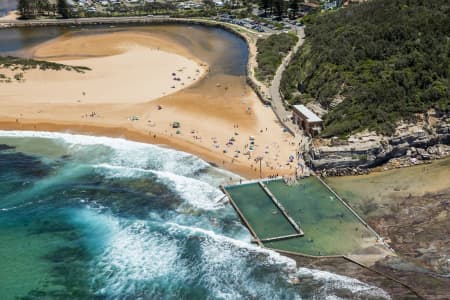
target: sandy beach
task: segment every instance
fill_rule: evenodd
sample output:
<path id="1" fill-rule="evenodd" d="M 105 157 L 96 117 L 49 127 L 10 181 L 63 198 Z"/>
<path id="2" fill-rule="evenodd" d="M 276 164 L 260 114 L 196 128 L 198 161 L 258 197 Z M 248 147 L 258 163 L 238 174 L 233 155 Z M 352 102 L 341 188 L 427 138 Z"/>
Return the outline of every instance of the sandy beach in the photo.
<path id="1" fill-rule="evenodd" d="M 219 72 L 210 73 L 209 64 L 187 47 L 163 36 L 131 31 L 97 35 L 77 36 L 66 35 L 38 45 L 29 50 L 36 59 L 43 59 L 71 65 L 87 66 L 93 70 L 83 74 L 70 71 L 26 71 L 24 83 L 3 83 L 0 92 L 0 128 L 70 132 L 118 137 L 167 146 L 194 154 L 220 167 L 249 178 L 259 177 L 259 163 L 255 162 L 255 157 L 262 157 L 262 176 L 294 174 L 296 162 L 288 163 L 289 155 L 295 155 L 296 145 L 292 137 L 283 131 L 271 109 L 263 105 L 242 77 Z M 173 122 L 179 122 L 179 128 L 174 128 Z"/>
<path id="2" fill-rule="evenodd" d="M 173 48 L 173 46 L 156 39 L 146 40 L 144 44 L 139 35 L 127 34 L 106 34 L 99 38 L 92 36 L 81 38 L 64 38 L 41 45 L 32 51 L 34 59 L 49 60 L 73 66 L 81 66 L 89 67 L 91 71 L 80 73 L 73 71 L 36 70 L 26 71 L 25 82 L 14 81 L 9 84 L 4 84 L 0 92 L 0 98 L 18 102 L 25 98 L 27 103 L 59 103 L 63 104 L 76 103 L 88 103 L 92 104 L 109 103 L 140 103 L 158 98 L 178 91 L 194 83 L 201 78 L 207 71 L 206 65 L 202 63 L 162 49 Z M 2 72 L 12 77 L 17 71 Z"/>
<path id="3" fill-rule="evenodd" d="M 0 17 L 0 21 L 8 21 L 17 20 L 19 18 L 19 14 L 18 11 L 10 11 L 7 15 Z"/>

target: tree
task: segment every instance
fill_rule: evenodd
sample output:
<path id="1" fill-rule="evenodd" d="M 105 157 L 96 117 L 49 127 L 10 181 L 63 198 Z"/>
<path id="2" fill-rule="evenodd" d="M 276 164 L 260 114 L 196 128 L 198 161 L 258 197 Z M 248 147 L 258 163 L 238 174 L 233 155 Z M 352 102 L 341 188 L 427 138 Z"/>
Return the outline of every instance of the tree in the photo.
<path id="1" fill-rule="evenodd" d="M 274 0 L 273 3 L 273 7 L 275 15 L 280 16 L 282 16 L 284 11 L 284 0 Z"/>
<path id="2" fill-rule="evenodd" d="M 47 14 L 48 16 L 50 9 L 50 4 L 48 0 L 36 0 L 36 5 L 37 11 L 39 15 L 43 15 Z"/>
<path id="3" fill-rule="evenodd" d="M 21 16 L 21 18 L 28 19 L 35 18 L 37 13 L 35 7 L 36 9 L 35 1 L 29 0 L 19 0 L 18 5 L 18 7 L 17 7 Z"/>
<path id="4" fill-rule="evenodd" d="M 57 3 L 57 9 L 59 14 L 64 18 L 69 18 L 70 16 L 70 8 L 66 0 L 58 0 Z"/>
<path id="5" fill-rule="evenodd" d="M 298 10 L 299 12 L 299 7 L 298 0 L 291 0 L 289 6 L 292 11 L 292 13 L 293 17 L 297 16 Z"/>
<path id="6" fill-rule="evenodd" d="M 260 8 L 262 8 L 264 10 L 264 14 L 267 15 L 267 12 L 270 7 L 271 10 L 272 5 L 272 1 L 270 0 L 260 0 L 259 4 Z"/>
<path id="7" fill-rule="evenodd" d="M 212 0 L 203 0 L 203 4 L 207 7 L 212 8 L 210 7 L 215 7 L 215 2 Z"/>
<path id="8" fill-rule="evenodd" d="M 409 121 L 416 117 L 416 113 L 426 113 L 429 108 L 437 109 L 442 115 L 448 114 L 450 106 L 449 65 L 450 65 L 448 36 L 450 32 L 448 0 L 423 0 L 423 6 L 420 1 L 402 0 L 377 0 L 322 15 L 311 15 L 306 30 L 307 38 L 300 51 L 295 54 L 283 75 L 281 83 L 281 91 L 288 102 L 294 104 L 300 102 L 307 95 L 329 110 L 324 117 L 325 130 L 321 133 L 323 137 L 343 136 L 366 129 L 385 134 L 392 134 L 399 120 Z"/>

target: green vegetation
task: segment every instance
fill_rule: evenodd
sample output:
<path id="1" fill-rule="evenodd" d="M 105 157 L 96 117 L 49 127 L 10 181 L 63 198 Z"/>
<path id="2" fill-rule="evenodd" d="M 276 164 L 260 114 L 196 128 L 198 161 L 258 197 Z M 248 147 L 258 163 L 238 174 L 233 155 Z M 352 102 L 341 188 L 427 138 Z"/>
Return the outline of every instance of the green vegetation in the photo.
<path id="1" fill-rule="evenodd" d="M 60 70 L 75 71 L 81 73 L 91 70 L 90 68 L 82 66 L 71 66 L 52 62 L 36 60 L 32 59 L 22 58 L 10 56 L 0 56 L 0 67 L 14 69 L 20 69 L 24 71 L 31 69 L 35 69 L 39 68 L 41 70 Z"/>
<path id="2" fill-rule="evenodd" d="M 272 35 L 265 39 L 259 39 L 257 42 L 258 53 L 257 56 L 258 67 L 256 70 L 256 77 L 262 81 L 269 80 L 273 79 L 277 69 L 282 62 L 282 60 L 289 52 L 296 43 L 298 39 L 297 35 L 286 33 L 282 33 L 280 34 Z"/>
<path id="3" fill-rule="evenodd" d="M 64 18 L 68 18 L 72 15 L 70 14 L 71 10 L 66 0 L 58 0 L 57 3 L 57 9 L 59 14 Z"/>
<path id="4" fill-rule="evenodd" d="M 299 12 L 299 8 L 300 2 L 304 2 L 303 1 L 297 0 L 291 0 L 287 1 L 283 0 L 261 0 L 257 1 L 260 8 L 260 9 L 264 10 L 265 14 L 275 15 L 280 16 L 284 15 L 288 15 L 288 14 L 292 16 L 297 14 Z"/>
<path id="5" fill-rule="evenodd" d="M 10 56 L 0 56 L 0 69 L 8 69 L 12 71 L 26 71 L 31 69 L 48 70 L 58 70 L 75 71 L 79 73 L 83 73 L 92 69 L 82 66 L 71 66 L 52 62 L 29 59 Z M 4 82 L 8 83 L 12 82 L 12 79 L 4 74 L 0 74 L 0 83 Z M 20 81 L 24 81 L 24 73 L 17 73 L 13 76 L 15 80 Z"/>
<path id="6" fill-rule="evenodd" d="M 444 112 L 449 112 L 450 102 L 449 74 L 450 70 L 450 6 L 447 0 L 374 0 L 363 4 L 323 15 L 309 16 L 306 31 L 307 38 L 304 45 L 294 58 L 283 77 L 281 89 L 289 103 L 297 103 L 309 98 L 314 98 L 330 111 L 325 117 L 325 129 L 322 136 L 344 136 L 364 129 L 375 130 L 380 133 L 391 134 L 399 120 L 413 120 L 417 113 L 422 113 L 431 107 Z M 345 100 L 341 102 L 335 100 L 339 94 Z"/>
<path id="7" fill-rule="evenodd" d="M 43 0 L 18 0 L 17 8 L 22 19 L 31 19 L 35 18 L 39 16 L 45 16 L 49 17 L 51 16 L 56 17 L 58 12 L 58 8 L 55 1 Z"/>
<path id="8" fill-rule="evenodd" d="M 203 0 L 198 7 L 181 8 L 176 1 L 146 1 L 142 0 L 133 2 L 125 1 L 108 2 L 106 5 L 101 5 L 99 1 L 93 1 L 93 5 L 88 8 L 78 1 L 60 0 L 18 0 L 18 9 L 22 19 L 32 19 L 44 17 L 49 18 L 55 18 L 59 17 L 66 18 L 95 17 L 143 16 L 150 15 L 169 15 L 173 17 L 211 17 L 220 14 L 232 14 L 244 18 L 250 16 L 252 11 L 252 3 L 245 1 L 236 1 L 226 2 L 223 6 L 219 7 L 211 0 Z"/>

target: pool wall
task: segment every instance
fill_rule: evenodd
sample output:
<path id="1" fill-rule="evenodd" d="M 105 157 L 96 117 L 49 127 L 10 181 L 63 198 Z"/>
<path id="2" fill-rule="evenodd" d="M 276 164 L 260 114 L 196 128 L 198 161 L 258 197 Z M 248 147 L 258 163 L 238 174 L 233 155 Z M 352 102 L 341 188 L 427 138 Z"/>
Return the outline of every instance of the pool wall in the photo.
<path id="1" fill-rule="evenodd" d="M 344 201 L 324 182 L 317 176 L 304 179 L 297 184 L 291 185 L 285 185 L 280 178 L 272 179 L 255 180 L 235 185 L 226 186 L 221 188 L 245 225 L 249 230 L 259 245 L 285 254 L 300 254 L 309 257 L 341 257 L 372 245 L 382 244 L 392 252 L 394 252 L 372 228 Z M 295 229 L 295 233 L 287 230 L 287 222 Z M 270 206 L 266 196 L 269 197 L 274 207 Z M 260 199 L 264 198 L 264 204 Z M 284 219 L 280 218 L 282 213 Z M 264 197 L 261 192 L 265 193 Z"/>

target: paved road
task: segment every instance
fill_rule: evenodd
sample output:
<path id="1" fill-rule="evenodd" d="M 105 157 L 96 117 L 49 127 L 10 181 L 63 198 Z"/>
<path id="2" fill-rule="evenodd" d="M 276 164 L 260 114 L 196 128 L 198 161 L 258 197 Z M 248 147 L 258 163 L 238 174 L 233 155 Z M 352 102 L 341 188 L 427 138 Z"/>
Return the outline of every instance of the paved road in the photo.
<path id="1" fill-rule="evenodd" d="M 271 83 L 269 90 L 272 101 L 272 107 L 275 113 L 279 119 L 283 121 L 284 125 L 288 127 L 296 136 L 301 134 L 298 127 L 293 124 L 290 120 L 292 113 L 285 108 L 284 104 L 284 100 L 280 92 L 280 84 L 283 72 L 285 71 L 287 66 L 290 62 L 293 56 L 303 44 L 305 35 L 303 27 L 297 27 L 297 34 L 299 38 L 297 44 L 293 48 L 289 54 L 284 58 L 282 63 L 279 67 Z"/>

